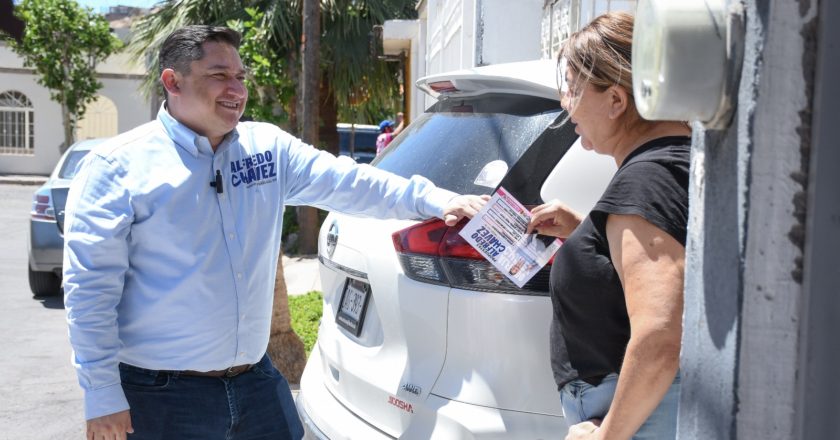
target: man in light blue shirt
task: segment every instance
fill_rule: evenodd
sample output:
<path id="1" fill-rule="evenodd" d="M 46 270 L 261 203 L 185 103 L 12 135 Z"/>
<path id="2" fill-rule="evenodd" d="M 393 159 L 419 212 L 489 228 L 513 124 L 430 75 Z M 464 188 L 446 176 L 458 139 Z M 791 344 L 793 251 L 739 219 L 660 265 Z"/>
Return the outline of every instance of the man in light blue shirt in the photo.
<path id="1" fill-rule="evenodd" d="M 225 27 L 191 26 L 172 32 L 160 50 L 161 81 L 168 97 L 156 120 L 107 141 L 94 150 L 70 188 L 66 221 L 64 275 L 69 333 L 80 383 L 84 389 L 88 438 L 159 438 L 299 438 L 303 432 L 286 382 L 265 356 L 269 335 L 273 293 L 284 205 L 308 205 L 364 216 L 410 218 L 441 217 L 451 224 L 478 211 L 486 199 L 474 196 L 457 196 L 416 175 L 409 180 L 317 150 L 270 124 L 239 122 L 247 102 L 243 66 L 238 54 L 239 34 Z"/>

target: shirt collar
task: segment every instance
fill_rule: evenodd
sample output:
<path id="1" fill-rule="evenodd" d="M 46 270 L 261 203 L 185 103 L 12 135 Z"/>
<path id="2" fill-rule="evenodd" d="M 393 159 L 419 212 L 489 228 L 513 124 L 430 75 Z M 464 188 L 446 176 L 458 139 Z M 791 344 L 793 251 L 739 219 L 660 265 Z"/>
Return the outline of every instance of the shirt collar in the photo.
<path id="1" fill-rule="evenodd" d="M 200 152 L 211 156 L 226 149 L 229 145 L 237 140 L 239 136 L 238 131 L 238 127 L 226 135 L 218 147 L 215 154 L 207 137 L 199 135 L 191 129 L 174 118 L 168 111 L 164 102 L 158 112 L 157 119 L 160 121 L 168 135 L 175 143 L 196 158 Z"/>

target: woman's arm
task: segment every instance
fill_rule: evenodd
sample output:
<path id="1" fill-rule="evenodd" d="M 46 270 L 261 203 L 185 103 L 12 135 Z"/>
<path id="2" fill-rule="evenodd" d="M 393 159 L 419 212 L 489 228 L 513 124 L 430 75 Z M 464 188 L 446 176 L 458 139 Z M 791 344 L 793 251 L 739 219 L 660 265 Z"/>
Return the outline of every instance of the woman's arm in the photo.
<path id="1" fill-rule="evenodd" d="M 613 401 L 607 415 L 598 429 L 592 424 L 576 426 L 569 434 L 570 439 L 585 438 L 630 439 L 658 405 L 670 387 L 678 370 L 682 331 L 683 289 L 685 248 L 673 237 L 639 216 L 633 215 L 609 215 L 606 228 L 612 260 L 623 285 L 631 329 L 631 334 Z"/>

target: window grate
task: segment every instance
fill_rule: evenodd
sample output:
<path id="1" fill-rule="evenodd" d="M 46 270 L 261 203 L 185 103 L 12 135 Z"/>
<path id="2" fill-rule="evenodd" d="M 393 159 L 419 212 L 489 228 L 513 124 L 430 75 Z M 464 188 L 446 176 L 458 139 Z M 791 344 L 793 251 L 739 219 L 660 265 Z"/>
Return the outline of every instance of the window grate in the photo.
<path id="1" fill-rule="evenodd" d="M 7 91 L 0 94 L 0 154 L 7 155 L 34 155 L 34 109 L 28 98 L 22 93 L 15 91 Z"/>

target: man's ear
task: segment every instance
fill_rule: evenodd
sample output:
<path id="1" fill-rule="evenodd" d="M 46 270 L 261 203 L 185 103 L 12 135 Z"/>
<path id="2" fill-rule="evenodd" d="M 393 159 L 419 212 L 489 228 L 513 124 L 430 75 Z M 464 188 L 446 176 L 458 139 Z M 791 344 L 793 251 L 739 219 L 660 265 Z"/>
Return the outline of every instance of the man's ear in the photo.
<path id="1" fill-rule="evenodd" d="M 174 69 L 168 68 L 162 71 L 160 79 L 161 83 L 169 95 L 173 95 L 176 96 L 180 94 L 180 76 Z"/>
<path id="2" fill-rule="evenodd" d="M 609 87 L 607 91 L 609 100 L 609 119 L 617 119 L 625 113 L 628 107 L 630 99 L 628 93 L 623 87 L 616 85 Z"/>

